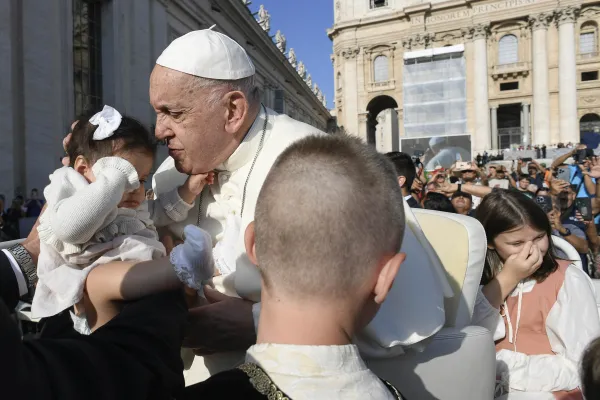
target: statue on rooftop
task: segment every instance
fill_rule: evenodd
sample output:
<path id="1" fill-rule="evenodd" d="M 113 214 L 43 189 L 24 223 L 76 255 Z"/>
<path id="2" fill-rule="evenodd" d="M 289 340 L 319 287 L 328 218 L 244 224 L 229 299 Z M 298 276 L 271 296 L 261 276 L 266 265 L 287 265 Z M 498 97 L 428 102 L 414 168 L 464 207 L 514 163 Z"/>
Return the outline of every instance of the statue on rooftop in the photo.
<path id="1" fill-rule="evenodd" d="M 288 59 L 291 65 L 295 68 L 297 68 L 297 60 L 295 52 L 293 48 L 290 48 L 290 50 L 288 54 Z"/>
<path id="2" fill-rule="evenodd" d="M 282 34 L 280 30 L 279 29 L 276 33 L 275 38 L 276 44 L 278 49 L 283 53 L 285 53 L 286 49 L 286 37 Z"/>

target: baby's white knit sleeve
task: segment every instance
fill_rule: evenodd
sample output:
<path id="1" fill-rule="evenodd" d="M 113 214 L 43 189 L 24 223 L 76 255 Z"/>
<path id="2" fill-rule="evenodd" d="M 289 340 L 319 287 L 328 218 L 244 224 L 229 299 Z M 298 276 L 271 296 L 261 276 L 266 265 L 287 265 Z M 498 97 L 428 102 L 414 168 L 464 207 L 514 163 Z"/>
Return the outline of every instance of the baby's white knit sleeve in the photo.
<path id="1" fill-rule="evenodd" d="M 124 159 L 116 157 L 106 157 L 97 161 L 92 168 L 95 177 L 95 181 L 78 189 L 66 196 L 49 196 L 55 198 L 56 202 L 51 201 L 48 197 L 48 208 L 40 224 L 44 223 L 47 227 L 42 226 L 41 229 L 50 229 L 55 237 L 61 241 L 72 244 L 83 244 L 88 242 L 98 230 L 107 224 L 116 216 L 117 208 L 125 191 L 133 190 L 140 186 L 137 173 L 134 167 Z M 68 175 L 64 175 L 60 179 L 52 180 L 51 184 L 46 189 L 44 194 L 61 192 L 60 187 L 65 185 Z M 61 191 L 66 195 L 65 191 Z"/>
<path id="2" fill-rule="evenodd" d="M 148 200 L 148 207 L 151 219 L 152 219 L 156 227 L 161 227 L 166 226 L 174 222 L 180 222 L 186 219 L 190 210 L 194 207 L 195 203 L 190 204 L 181 198 L 178 191 L 178 186 L 170 191 L 159 194 L 157 200 Z"/>

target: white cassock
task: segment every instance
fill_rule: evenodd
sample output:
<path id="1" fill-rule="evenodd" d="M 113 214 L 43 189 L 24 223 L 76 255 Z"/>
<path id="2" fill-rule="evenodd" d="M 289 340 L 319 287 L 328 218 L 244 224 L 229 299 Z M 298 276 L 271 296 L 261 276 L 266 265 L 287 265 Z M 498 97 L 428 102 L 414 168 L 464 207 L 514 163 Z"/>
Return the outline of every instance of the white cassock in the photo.
<path id="1" fill-rule="evenodd" d="M 324 134 L 315 128 L 268 109 L 263 109 L 240 146 L 225 163 L 219 167 L 215 184 L 206 189 L 202 195 L 200 226 L 213 236 L 215 265 L 223 275 L 214 279 L 216 288 L 226 294 L 259 302 L 261 281 L 259 272 L 246 256 L 244 242 L 244 232 L 249 223 L 253 221 L 256 201 L 263 183 L 271 167 L 279 155 L 293 142 L 309 135 Z M 450 290 L 445 281 L 436 276 L 435 267 L 426 268 L 424 258 L 422 263 L 414 263 L 417 268 L 402 268 L 402 276 L 406 279 L 399 279 L 388 299 L 374 320 L 357 339 L 360 351 L 372 356 L 387 357 L 404 353 L 402 347 L 415 345 L 436 333 L 444 323 L 443 294 Z M 191 353 L 184 351 L 186 385 L 206 380 L 212 374 L 235 367 L 244 362 L 244 352 L 223 353 L 204 357 L 195 357 L 190 369 Z M 175 171 L 173 159 L 169 158 L 158 169 L 153 179 L 155 195 L 159 196 L 182 184 L 188 176 Z M 197 224 L 199 203 L 197 199 L 186 220 L 169 226 L 173 234 L 180 237 L 186 224 Z M 423 248 L 425 240 L 407 232 L 405 239 L 406 248 Z M 414 302 L 408 301 L 405 297 L 419 298 L 415 291 L 431 293 L 419 302 L 419 312 L 415 311 Z M 253 307 L 254 320 L 257 326 L 260 310 L 260 302 Z M 258 155 L 265 118 L 268 113 L 268 122 L 262 146 Z M 240 217 L 244 187 L 246 191 L 243 213 Z M 248 177 L 255 157 L 256 161 Z"/>
<path id="2" fill-rule="evenodd" d="M 197 225 L 199 208 L 201 205 L 201 216 L 199 226 L 210 233 L 213 238 L 215 263 L 222 276 L 215 278 L 215 286 L 221 291 L 232 296 L 239 296 L 256 302 L 260 301 L 260 276 L 257 269 L 250 262 L 245 254 L 244 233 L 248 224 L 254 220 L 254 212 L 257 197 L 268 172 L 278 156 L 293 142 L 310 135 L 320 135 L 325 134 L 311 126 L 292 119 L 286 115 L 280 115 L 272 110 L 261 107 L 261 111 L 243 141 L 226 162 L 216 168 L 216 183 L 206 188 L 201 196 L 201 200 L 196 199 L 195 206 L 190 210 L 186 220 L 168 225 L 171 232 L 178 237 L 182 236 L 184 227 L 189 224 Z M 185 372 L 187 385 L 204 380 L 214 373 L 228 369 L 244 362 L 244 353 L 235 353 L 195 358 L 192 368 Z M 153 186 L 156 197 L 182 184 L 188 176 L 178 172 L 175 168 L 173 159 L 169 157 L 159 168 L 153 178 Z M 241 215 L 244 185 L 246 189 L 243 213 Z M 190 363 L 189 355 L 183 355 L 187 369 Z M 263 131 L 267 114 L 267 123 L 263 138 Z"/>

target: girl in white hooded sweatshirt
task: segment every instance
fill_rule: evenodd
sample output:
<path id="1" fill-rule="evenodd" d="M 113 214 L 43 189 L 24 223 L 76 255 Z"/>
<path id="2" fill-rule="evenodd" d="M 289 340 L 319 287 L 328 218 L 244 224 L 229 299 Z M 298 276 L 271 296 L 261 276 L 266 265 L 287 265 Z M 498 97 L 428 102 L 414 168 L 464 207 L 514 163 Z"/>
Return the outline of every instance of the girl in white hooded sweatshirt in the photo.
<path id="1" fill-rule="evenodd" d="M 583 399 L 578 372 L 583 352 L 587 345 L 600 334 L 600 320 L 596 304 L 594 289 L 588 276 L 569 261 L 557 259 L 551 239 L 551 226 L 546 214 L 535 202 L 517 192 L 496 190 L 484 198 L 477 211 L 477 218 L 483 225 L 486 232 L 488 247 L 483 275 L 473 317 L 473 323 L 485 327 L 493 333 L 496 346 L 497 373 L 496 398 L 507 399 Z"/>

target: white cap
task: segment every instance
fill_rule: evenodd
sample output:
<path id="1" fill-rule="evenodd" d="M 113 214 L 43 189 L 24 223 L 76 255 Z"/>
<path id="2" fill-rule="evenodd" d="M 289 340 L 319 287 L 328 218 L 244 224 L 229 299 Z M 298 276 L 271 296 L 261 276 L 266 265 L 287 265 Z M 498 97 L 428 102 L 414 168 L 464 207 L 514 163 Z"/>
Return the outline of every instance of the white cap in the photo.
<path id="1" fill-rule="evenodd" d="M 245 50 L 235 41 L 225 35 L 211 29 L 193 31 L 176 39 L 165 49 L 156 62 L 158 65 L 188 74 L 209 79 L 228 80 L 235 80 L 245 78 L 255 74 L 255 67 Z"/>

